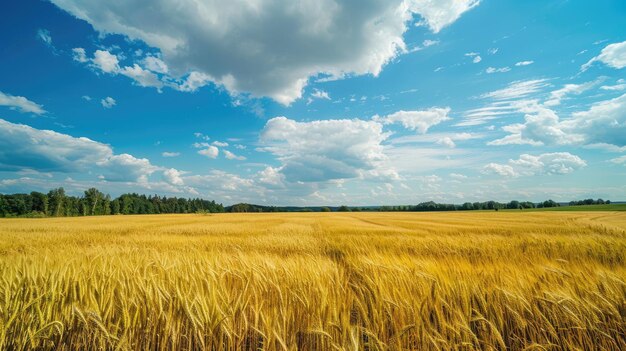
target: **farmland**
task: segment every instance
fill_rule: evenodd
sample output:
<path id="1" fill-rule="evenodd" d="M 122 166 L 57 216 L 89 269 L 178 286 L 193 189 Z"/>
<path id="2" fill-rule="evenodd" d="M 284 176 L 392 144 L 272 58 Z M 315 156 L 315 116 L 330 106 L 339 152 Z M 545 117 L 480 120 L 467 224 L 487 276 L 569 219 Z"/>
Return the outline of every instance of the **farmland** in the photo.
<path id="1" fill-rule="evenodd" d="M 151 349 L 196 350 L 626 350 L 626 212 L 499 212 L 415 213 L 311 213 L 112 216 L 30 219 L 0 219 L 0 349 L 97 349 L 146 350 Z"/>

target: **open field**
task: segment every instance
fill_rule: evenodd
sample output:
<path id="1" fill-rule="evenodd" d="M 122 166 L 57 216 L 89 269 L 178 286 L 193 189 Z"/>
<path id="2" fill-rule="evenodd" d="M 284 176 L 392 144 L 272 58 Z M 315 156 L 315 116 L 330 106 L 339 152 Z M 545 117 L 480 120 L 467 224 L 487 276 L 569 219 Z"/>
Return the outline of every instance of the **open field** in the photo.
<path id="1" fill-rule="evenodd" d="M 626 212 L 517 212 L 415 213 L 325 213 L 120 216 L 41 219 L 0 219 L 0 350 L 34 349 L 238 350 L 626 350 Z"/>

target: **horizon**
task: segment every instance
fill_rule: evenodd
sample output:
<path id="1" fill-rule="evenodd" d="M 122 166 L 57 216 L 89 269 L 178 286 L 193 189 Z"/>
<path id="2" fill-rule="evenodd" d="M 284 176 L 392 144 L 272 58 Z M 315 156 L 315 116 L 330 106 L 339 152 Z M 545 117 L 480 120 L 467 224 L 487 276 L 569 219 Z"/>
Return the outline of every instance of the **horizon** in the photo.
<path id="1" fill-rule="evenodd" d="M 423 0 L 373 1 L 356 5 L 332 0 L 321 2 L 239 2 L 236 10 L 210 3 L 162 2 L 148 9 L 135 0 L 113 5 L 92 0 L 28 0 L 1 4 L 0 43 L 0 194 L 44 192 L 61 186 L 74 197 L 93 187 L 115 198 L 124 193 L 206 199 L 229 205 L 242 203 L 282 207 L 323 207 L 330 203 L 352 207 L 395 206 L 400 204 L 531 201 L 535 203 L 550 199 L 560 203 L 589 198 L 626 202 L 626 43 L 626 2 L 613 0 L 599 2 L 462 0 L 433 3 Z"/>

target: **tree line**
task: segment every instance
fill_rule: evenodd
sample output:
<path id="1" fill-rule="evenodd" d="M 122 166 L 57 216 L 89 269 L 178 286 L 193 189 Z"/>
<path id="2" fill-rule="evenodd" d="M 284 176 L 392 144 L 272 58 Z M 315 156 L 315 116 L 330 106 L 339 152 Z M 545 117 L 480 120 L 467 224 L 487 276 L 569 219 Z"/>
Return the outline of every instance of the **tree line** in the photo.
<path id="1" fill-rule="evenodd" d="M 95 188 L 87 189 L 82 196 L 68 196 L 63 188 L 51 189 L 47 194 L 34 191 L 29 194 L 0 194 L 0 217 L 55 217 L 130 214 L 207 213 L 236 212 L 350 212 L 366 211 L 395 212 L 459 211 L 482 210 L 524 209 L 558 207 L 562 205 L 550 199 L 539 203 L 513 200 L 507 203 L 502 203 L 494 201 L 476 202 L 468 202 L 461 204 L 447 204 L 430 201 L 413 205 L 391 206 L 351 207 L 346 206 L 330 207 L 282 207 L 257 205 L 242 203 L 226 207 L 219 203 L 198 198 L 192 199 L 132 193 L 124 194 L 114 199 Z M 611 201 L 600 199 L 586 199 L 568 202 L 570 206 L 611 204 Z"/>
<path id="2" fill-rule="evenodd" d="M 95 188 L 87 189 L 82 196 L 68 196 L 63 188 L 57 188 L 44 193 L 34 191 L 29 194 L 22 194 L 0 195 L 0 217 L 43 217 L 50 216 L 54 217 L 129 214 L 191 213 L 205 212 L 210 213 L 225 212 L 223 205 L 215 202 L 201 199 L 189 199 L 154 195 L 149 196 L 132 193 L 124 194 L 114 199 Z"/>
<path id="3" fill-rule="evenodd" d="M 596 205 L 611 204 L 611 200 L 596 199 L 598 200 L 590 199 L 587 199 L 583 200 L 573 201 L 569 202 L 569 206 L 573 206 L 592 205 Z"/>

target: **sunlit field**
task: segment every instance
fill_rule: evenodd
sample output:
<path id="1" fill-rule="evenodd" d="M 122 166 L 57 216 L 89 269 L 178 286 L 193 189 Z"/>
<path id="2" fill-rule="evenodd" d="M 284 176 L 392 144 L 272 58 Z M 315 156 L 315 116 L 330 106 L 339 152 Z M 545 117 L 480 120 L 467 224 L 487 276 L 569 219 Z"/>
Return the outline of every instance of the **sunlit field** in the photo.
<path id="1" fill-rule="evenodd" d="M 345 213 L 116 216 L 48 219 L 0 219 L 0 350 L 43 349 L 66 350 L 406 350 L 626 350 L 626 212 L 517 212 L 415 213 Z"/>

